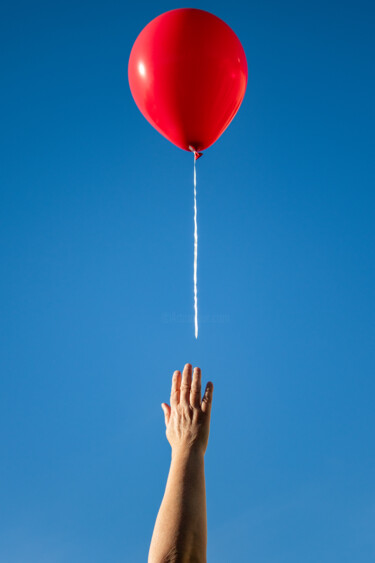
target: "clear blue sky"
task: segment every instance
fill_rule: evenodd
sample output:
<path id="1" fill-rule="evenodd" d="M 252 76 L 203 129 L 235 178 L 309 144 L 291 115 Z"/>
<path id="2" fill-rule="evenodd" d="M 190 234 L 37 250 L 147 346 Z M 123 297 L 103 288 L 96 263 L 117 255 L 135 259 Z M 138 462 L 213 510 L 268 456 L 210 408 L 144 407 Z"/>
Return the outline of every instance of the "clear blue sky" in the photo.
<path id="1" fill-rule="evenodd" d="M 28 2 L 3 2 L 0 24 L 0 266 L 0 562 L 5 563 L 144 563 L 170 463 L 160 403 L 169 399 L 171 373 L 188 362 L 201 366 L 204 378 L 215 382 L 212 428 L 206 463 L 208 510 L 208 563 L 372 563 L 375 559 L 375 482 L 374 428 L 375 323 L 374 6 L 370 1 L 203 2 L 192 6 L 211 11 L 226 21 L 238 35 L 246 51 L 249 68 L 248 90 L 241 110 L 221 139 L 198 162 L 200 336 L 195 342 L 193 324 L 193 226 L 192 157 L 172 145 L 152 129 L 135 106 L 127 82 L 127 60 L 136 35 L 155 15 L 186 4 L 163 2 L 86 1 Z"/>

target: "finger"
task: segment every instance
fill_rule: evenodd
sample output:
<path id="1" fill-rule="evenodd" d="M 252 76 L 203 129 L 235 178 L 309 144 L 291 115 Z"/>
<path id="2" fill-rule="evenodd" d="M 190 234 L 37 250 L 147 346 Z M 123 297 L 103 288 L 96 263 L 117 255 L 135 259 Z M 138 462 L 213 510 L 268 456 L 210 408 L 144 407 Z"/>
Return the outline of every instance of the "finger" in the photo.
<path id="1" fill-rule="evenodd" d="M 208 382 L 206 386 L 205 392 L 202 401 L 202 406 L 201 404 L 202 411 L 206 413 L 210 413 L 212 403 L 213 391 L 213 384 L 212 382 Z"/>
<path id="2" fill-rule="evenodd" d="M 201 371 L 199 367 L 194 368 L 192 383 L 190 394 L 190 403 L 192 407 L 196 408 L 200 408 L 201 404 Z"/>
<path id="3" fill-rule="evenodd" d="M 183 371 L 181 386 L 180 397 L 180 403 L 186 406 L 190 406 L 190 394 L 192 374 L 192 368 L 191 364 L 186 364 Z"/>
<path id="4" fill-rule="evenodd" d="M 180 399 L 181 375 L 180 371 L 176 370 L 173 375 L 172 380 L 172 384 L 170 400 L 170 404 L 172 408 L 176 407 L 179 403 Z"/>
<path id="5" fill-rule="evenodd" d="M 169 422 L 171 412 L 171 408 L 168 404 L 164 403 L 162 403 L 161 406 L 163 410 L 165 419 L 165 425 L 167 426 Z"/>

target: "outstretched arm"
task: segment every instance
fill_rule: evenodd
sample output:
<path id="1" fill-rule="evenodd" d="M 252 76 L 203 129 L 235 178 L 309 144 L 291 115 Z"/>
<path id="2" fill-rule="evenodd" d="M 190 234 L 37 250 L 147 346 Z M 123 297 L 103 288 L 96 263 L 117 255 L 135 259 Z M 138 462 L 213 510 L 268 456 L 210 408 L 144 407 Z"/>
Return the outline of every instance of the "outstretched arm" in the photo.
<path id="1" fill-rule="evenodd" d="M 201 371 L 196 367 L 192 378 L 192 365 L 186 364 L 181 377 L 181 371 L 175 371 L 173 375 L 170 405 L 162 404 L 165 417 L 166 434 L 172 450 L 171 463 L 165 492 L 156 521 L 150 547 L 148 563 L 206 563 L 207 527 L 204 465 L 204 456 L 208 441 L 213 388 L 213 384 L 208 382 L 202 401 L 201 396 Z"/>

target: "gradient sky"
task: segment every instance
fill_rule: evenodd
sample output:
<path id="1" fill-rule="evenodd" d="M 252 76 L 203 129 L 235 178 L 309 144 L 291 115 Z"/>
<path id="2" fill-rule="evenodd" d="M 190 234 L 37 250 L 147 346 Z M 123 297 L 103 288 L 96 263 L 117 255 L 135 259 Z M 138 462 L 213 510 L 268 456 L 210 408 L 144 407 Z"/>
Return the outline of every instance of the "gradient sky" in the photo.
<path id="1" fill-rule="evenodd" d="M 187 362 L 201 366 L 204 380 L 215 381 L 211 436 L 206 458 L 209 563 L 372 563 L 375 559 L 375 476 L 374 427 L 375 324 L 374 3 L 369 1 L 204 2 L 190 5 L 213 12 L 234 28 L 246 51 L 249 69 L 248 89 L 241 110 L 218 142 L 198 161 L 199 279 L 200 335 L 195 342 L 193 322 L 193 223 L 192 158 L 157 134 L 136 108 L 127 83 L 127 64 L 131 47 L 142 27 L 162 12 L 187 5 L 167 2 L 82 1 L 30 2 L 9 0 L 2 5 L 0 21 L 0 377 L 0 562 L 5 563 L 136 563 L 146 561 L 153 525 L 165 486 L 170 454 L 160 402 L 169 400 L 170 376 Z"/>

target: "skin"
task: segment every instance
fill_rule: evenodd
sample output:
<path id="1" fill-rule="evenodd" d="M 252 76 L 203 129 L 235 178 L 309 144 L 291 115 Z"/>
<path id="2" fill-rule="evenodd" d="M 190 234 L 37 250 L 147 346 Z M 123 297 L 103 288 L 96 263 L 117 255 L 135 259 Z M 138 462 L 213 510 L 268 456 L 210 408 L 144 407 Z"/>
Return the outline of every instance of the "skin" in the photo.
<path id="1" fill-rule="evenodd" d="M 167 438 L 171 446 L 171 463 L 165 492 L 155 524 L 149 552 L 148 563 L 206 563 L 207 533 L 206 498 L 205 488 L 204 457 L 208 442 L 213 391 L 213 382 L 208 382 L 202 400 L 201 395 L 201 368 L 195 368 L 192 375 L 192 365 L 186 363 L 182 376 L 180 370 L 173 373 L 170 405 L 162 402 L 162 408 L 164 412 Z"/>

